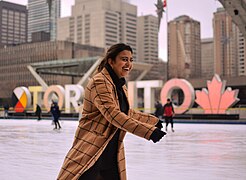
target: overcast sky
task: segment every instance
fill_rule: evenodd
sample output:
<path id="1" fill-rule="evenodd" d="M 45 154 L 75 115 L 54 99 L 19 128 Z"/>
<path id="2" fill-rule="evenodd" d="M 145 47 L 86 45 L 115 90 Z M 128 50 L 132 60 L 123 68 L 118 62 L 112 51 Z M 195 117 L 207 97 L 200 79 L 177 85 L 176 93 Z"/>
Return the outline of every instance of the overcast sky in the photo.
<path id="1" fill-rule="evenodd" d="M 163 16 L 159 33 L 159 57 L 166 61 L 167 59 L 167 40 L 166 35 L 167 31 L 166 26 L 167 22 L 181 15 L 188 15 L 193 19 L 199 21 L 201 26 L 201 37 L 206 38 L 213 37 L 212 21 L 213 15 L 217 8 L 222 6 L 221 5 L 218 0 L 167 0 L 167 9 Z M 156 8 L 154 4 L 157 3 L 157 0 L 126 0 L 131 3 L 138 6 L 138 15 L 147 15 L 149 14 L 156 15 Z M 61 0 L 62 7 L 61 14 L 62 17 L 70 15 L 71 11 L 71 7 L 74 3 L 74 0 Z M 6 1 L 26 5 L 28 0 L 4 0 Z"/>

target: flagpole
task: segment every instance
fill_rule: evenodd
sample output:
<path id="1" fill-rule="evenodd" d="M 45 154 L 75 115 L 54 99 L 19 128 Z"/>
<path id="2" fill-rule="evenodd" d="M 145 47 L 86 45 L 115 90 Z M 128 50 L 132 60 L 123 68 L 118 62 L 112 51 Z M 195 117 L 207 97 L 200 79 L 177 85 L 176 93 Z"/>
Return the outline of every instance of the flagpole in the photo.
<path id="1" fill-rule="evenodd" d="M 166 24 L 168 24 L 168 11 L 167 0 L 166 1 Z"/>
<path id="2" fill-rule="evenodd" d="M 167 73 L 166 71 L 167 75 L 166 73 L 167 77 L 167 81 L 169 78 L 169 72 L 168 68 L 169 70 L 168 66 L 169 62 L 168 61 L 168 11 L 167 0 L 163 0 L 165 1 L 166 11 L 166 56 L 167 60 L 166 58 L 167 62 Z"/>

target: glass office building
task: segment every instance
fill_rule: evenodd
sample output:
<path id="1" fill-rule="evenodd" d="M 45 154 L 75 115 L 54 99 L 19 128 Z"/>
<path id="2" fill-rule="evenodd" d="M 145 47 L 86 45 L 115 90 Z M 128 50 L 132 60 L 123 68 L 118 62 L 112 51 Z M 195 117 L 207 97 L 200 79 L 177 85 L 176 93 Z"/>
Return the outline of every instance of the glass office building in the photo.
<path id="1" fill-rule="evenodd" d="M 32 33 L 41 32 L 51 33 L 50 34 L 50 40 L 56 40 L 57 28 L 57 20 L 60 16 L 61 6 L 61 1 L 59 0 L 28 0 L 28 41 L 31 42 L 32 40 Z"/>

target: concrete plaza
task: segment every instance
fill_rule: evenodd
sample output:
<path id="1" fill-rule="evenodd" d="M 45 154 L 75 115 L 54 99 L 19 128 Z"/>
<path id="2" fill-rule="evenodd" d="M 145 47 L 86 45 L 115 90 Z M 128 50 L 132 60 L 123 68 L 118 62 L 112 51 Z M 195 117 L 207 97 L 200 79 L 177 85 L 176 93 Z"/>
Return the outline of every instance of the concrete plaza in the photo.
<path id="1" fill-rule="evenodd" d="M 151 141 L 139 138 L 128 133 L 125 140 L 127 171 L 128 180 L 165 180 L 216 180 L 220 179 L 227 180 L 246 180 L 246 125 L 186 124 L 176 123 L 174 134 L 169 130 L 167 136 L 160 142 L 155 144 Z M 0 120 L 0 167 L 1 171 L 0 176 L 0 180 L 55 180 L 65 156 L 72 144 L 73 138 L 78 122 L 76 121 L 61 121 L 62 130 L 53 130 L 53 126 L 49 120 L 35 121 L 37 120 L 17 120 L 9 119 L 7 120 Z"/>

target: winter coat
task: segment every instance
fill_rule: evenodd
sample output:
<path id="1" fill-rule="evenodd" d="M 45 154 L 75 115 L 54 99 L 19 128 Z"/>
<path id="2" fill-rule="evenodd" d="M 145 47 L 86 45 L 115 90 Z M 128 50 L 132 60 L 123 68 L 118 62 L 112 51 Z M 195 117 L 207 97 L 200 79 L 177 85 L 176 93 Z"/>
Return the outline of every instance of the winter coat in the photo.
<path id="1" fill-rule="evenodd" d="M 36 107 L 36 111 L 35 113 L 38 117 L 42 112 L 41 107 L 38 105 Z"/>
<path id="2" fill-rule="evenodd" d="M 62 180 L 76 180 L 96 162 L 109 142 L 112 138 L 118 129 L 120 129 L 120 133 L 118 143 L 118 156 L 117 154 L 119 172 L 121 180 L 126 180 L 125 154 L 123 142 L 126 132 L 129 132 L 143 138 L 149 140 L 152 133 L 156 128 L 155 125 L 159 120 L 154 116 L 130 109 L 127 116 L 124 112 L 121 112 L 118 99 L 116 88 L 107 70 L 104 68 L 101 72 L 95 75 L 89 82 L 85 90 L 83 113 L 76 131 L 74 141 L 72 147 L 67 154 L 57 179 Z M 127 95 L 127 90 L 124 84 L 123 88 L 126 95 Z"/>
<path id="3" fill-rule="evenodd" d="M 164 110 L 164 114 L 162 114 L 166 117 L 172 117 L 174 113 L 174 109 L 172 105 L 172 103 L 166 103 L 163 108 Z"/>
<path id="4" fill-rule="evenodd" d="M 50 111 L 55 121 L 56 121 L 60 118 L 60 114 L 59 105 L 58 107 L 57 103 L 54 103 L 53 107 L 52 105 Z"/>
<path id="5" fill-rule="evenodd" d="M 156 109 L 154 113 L 155 116 L 158 117 L 163 116 L 163 107 L 161 103 L 156 103 L 155 108 Z"/>

